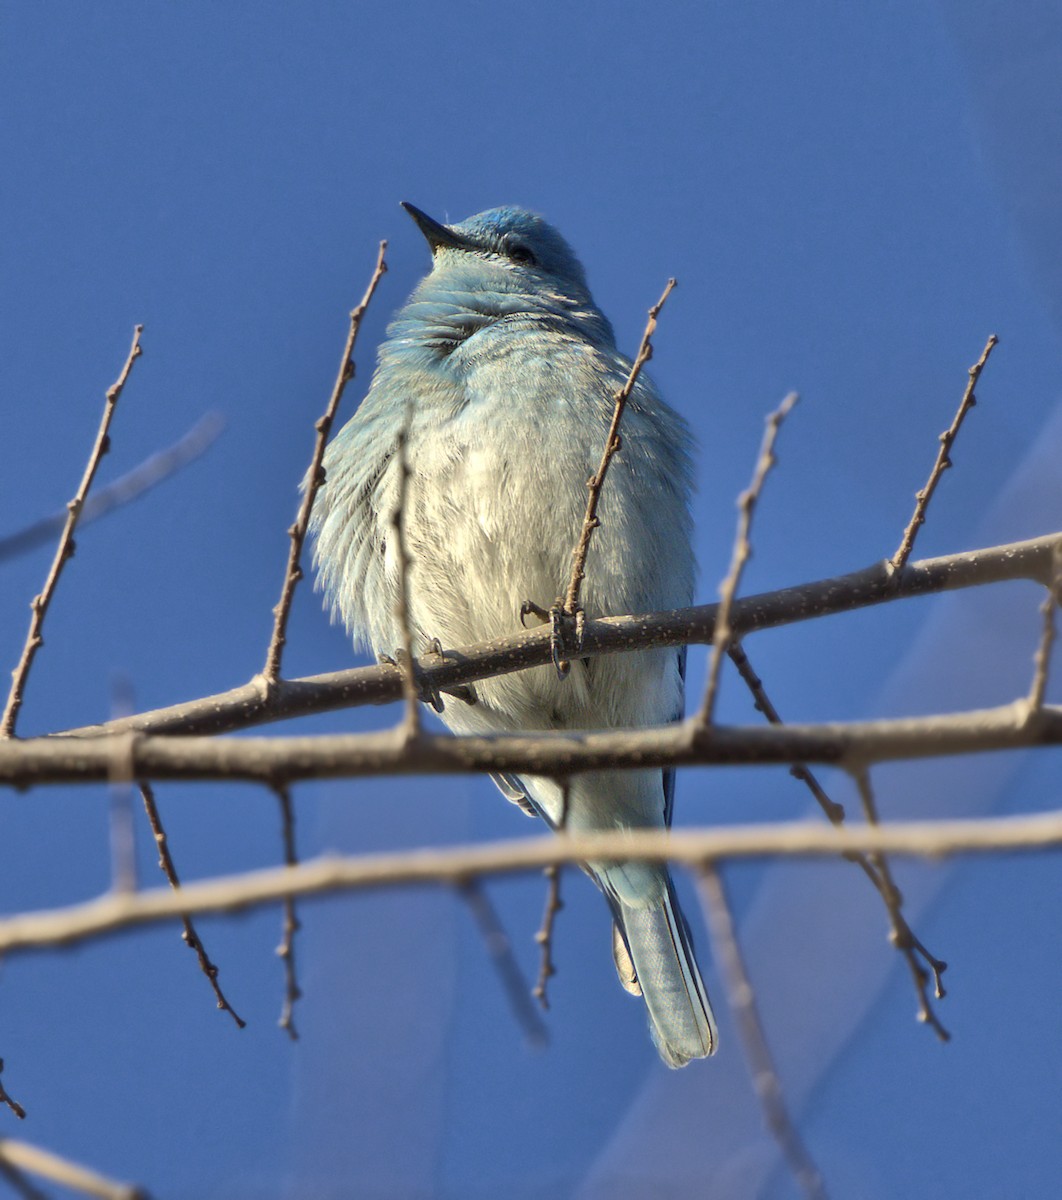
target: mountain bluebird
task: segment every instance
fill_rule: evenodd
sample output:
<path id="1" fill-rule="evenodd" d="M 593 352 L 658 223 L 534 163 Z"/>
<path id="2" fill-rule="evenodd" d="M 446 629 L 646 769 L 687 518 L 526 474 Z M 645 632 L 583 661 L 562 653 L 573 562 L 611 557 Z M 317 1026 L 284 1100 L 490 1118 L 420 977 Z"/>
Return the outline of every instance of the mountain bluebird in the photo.
<path id="1" fill-rule="evenodd" d="M 586 482 L 600 461 L 614 404 L 632 363 L 616 349 L 612 327 L 591 298 L 583 268 L 564 239 L 539 216 L 514 206 L 494 209 L 448 226 L 405 204 L 433 251 L 433 266 L 391 323 L 367 397 L 326 451 L 326 480 L 313 514 L 319 584 L 352 634 L 383 656 L 403 643 L 397 615 L 399 568 L 391 521 L 398 493 L 397 438 L 405 426 L 409 469 L 404 525 L 409 562 L 407 591 L 414 652 L 478 643 L 516 633 L 525 601 L 546 609 L 564 592 L 586 502 Z M 690 431 L 642 373 L 623 416 L 622 445 L 604 486 L 581 599 L 588 617 L 676 608 L 691 604 L 694 568 L 688 507 Z M 643 727 L 679 720 L 682 716 L 685 650 L 656 649 L 575 661 L 565 679 L 551 665 L 480 681 L 470 701 L 449 698 L 441 717 L 456 734 Z M 622 984 L 647 1002 L 652 1036 L 664 1061 L 674 1068 L 715 1051 L 717 1029 L 667 867 L 641 863 L 590 862 L 586 867 L 608 900 L 614 920 L 613 953 Z M 602 771 L 573 775 L 566 791 L 553 778 L 495 776 L 502 794 L 553 826 L 579 831 L 666 827 L 671 821 L 675 778 L 672 769 Z"/>

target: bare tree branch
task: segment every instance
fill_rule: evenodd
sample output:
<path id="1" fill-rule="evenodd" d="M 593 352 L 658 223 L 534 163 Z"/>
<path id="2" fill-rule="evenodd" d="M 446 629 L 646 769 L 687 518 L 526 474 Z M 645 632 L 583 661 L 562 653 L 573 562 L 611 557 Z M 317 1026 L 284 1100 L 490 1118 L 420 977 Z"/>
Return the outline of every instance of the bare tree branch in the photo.
<path id="1" fill-rule="evenodd" d="M 990 335 L 979 360 L 969 369 L 967 386 L 951 426 L 940 435 L 940 449 L 925 487 L 916 494 L 916 504 L 914 512 L 897 550 L 890 561 L 891 570 L 898 572 L 903 569 L 912 551 L 917 534 L 925 519 L 926 511 L 944 471 L 952 465 L 949 455 L 953 443 L 969 410 L 976 403 L 975 387 L 993 349 L 998 343 L 998 337 Z"/>
<path id="2" fill-rule="evenodd" d="M 1030 715 L 1042 710 L 1046 692 L 1051 656 L 1056 638 L 1056 609 L 1062 602 L 1062 541 L 1054 547 L 1052 577 L 1041 607 L 1043 621 L 1041 639 L 1034 658 L 1034 676 L 1028 700 Z"/>
<path id="3" fill-rule="evenodd" d="M 1014 580 L 1026 580 L 1050 586 L 1054 546 L 1062 544 L 1061 532 L 1033 539 L 915 562 L 895 577 L 883 561 L 853 573 L 735 600 L 730 619 L 735 636 L 908 598 Z M 396 664 L 348 669 L 297 680 L 280 680 L 267 693 L 258 679 L 225 692 L 155 710 L 121 720 L 67 730 L 63 736 L 90 736 L 131 731 L 190 734 L 223 733 L 297 716 L 368 704 L 381 704 L 403 699 L 402 673 Z M 475 646 L 446 649 L 444 655 L 430 654 L 416 662 L 416 677 L 425 692 L 446 692 L 478 680 L 551 662 L 551 633 L 546 629 L 523 632 Z M 712 604 L 661 613 L 610 617 L 585 622 L 579 654 L 588 657 L 655 647 L 711 643 L 719 605 Z"/>
<path id="4" fill-rule="evenodd" d="M 217 412 L 208 412 L 177 442 L 151 456 L 109 485 L 88 496 L 83 506 L 78 524 L 82 528 L 120 508 L 127 506 L 201 456 L 219 436 L 225 425 L 224 418 Z M 34 549 L 61 532 L 68 518 L 68 508 L 41 519 L 0 539 L 0 561 L 15 558 Z"/>
<path id="5" fill-rule="evenodd" d="M 16 1101 L 11 1097 L 4 1087 L 2 1080 L 0 1078 L 0 1104 L 4 1105 L 20 1120 L 26 1119 L 26 1110 Z M 0 1057 L 0 1077 L 4 1068 L 4 1061 Z"/>
<path id="6" fill-rule="evenodd" d="M 289 528 L 290 548 L 280 599 L 274 609 L 275 622 L 262 676 L 268 690 L 279 678 L 283 649 L 286 642 L 286 629 L 296 585 L 303 575 L 300 563 L 301 552 L 307 534 L 312 507 L 324 478 L 322 464 L 329 433 L 347 382 L 354 377 L 355 367 L 352 355 L 362 320 L 378 284 L 387 269 L 384 256 L 388 243 L 384 240 L 380 242 L 375 269 L 363 298 L 350 315 L 350 324 L 337 377 L 325 412 L 315 425 L 317 436 L 302 502 L 295 523 Z"/>
<path id="7" fill-rule="evenodd" d="M 228 1012 L 241 1030 L 247 1024 L 234 1010 L 223 993 L 218 982 L 219 969 L 211 960 L 189 916 L 183 914 L 181 918 L 183 928 L 182 939 L 195 953 L 201 970 L 208 980 L 215 995 L 218 1009 Z M 180 894 L 181 886 L 155 799 L 153 789 L 141 779 L 139 785 L 146 812 L 159 854 L 159 865 L 174 892 Z"/>
<path id="8" fill-rule="evenodd" d="M 136 325 L 131 348 L 118 379 L 108 390 L 96 438 L 81 481 L 73 499 L 69 502 L 66 520 L 43 591 L 31 601 L 31 620 L 27 637 L 19 663 L 13 672 L 12 684 L 0 725 L 0 738 L 14 738 L 17 717 L 23 701 L 23 692 L 35 654 L 43 643 L 42 631 L 43 623 L 64 566 L 75 550 L 73 535 L 82 513 L 88 493 L 103 456 L 109 450 L 109 430 L 115 409 L 135 361 L 141 355 L 140 338 L 143 326 Z"/>
<path id="9" fill-rule="evenodd" d="M 754 1090 L 760 1103 L 766 1125 L 778 1144 L 801 1191 L 812 1200 L 826 1200 L 826 1192 L 821 1175 L 803 1143 L 786 1107 L 779 1078 L 757 1008 L 754 991 L 740 951 L 723 880 L 716 863 L 708 861 L 697 873 L 700 895 L 715 954 L 725 981 L 729 1003 L 739 1031 Z"/>
<path id="10" fill-rule="evenodd" d="M 572 553 L 572 568 L 567 590 L 562 602 L 560 614 L 554 611 L 551 616 L 562 621 L 577 621 L 581 586 L 585 578 L 585 566 L 593 533 L 600 523 L 597 513 L 599 501 L 612 459 L 621 448 L 622 442 L 618 429 L 628 401 L 643 367 L 651 359 L 653 351 L 651 339 L 656 329 L 658 316 L 676 284 L 676 280 L 670 277 L 659 300 L 649 309 L 647 322 L 638 351 L 625 382 L 614 395 L 614 409 L 599 466 L 595 473 L 587 482 L 588 493 L 585 513 L 579 536 Z M 554 630 L 554 660 L 559 673 L 567 674 L 568 665 L 559 655 L 556 630 Z"/>
<path id="11" fill-rule="evenodd" d="M 535 1046 L 544 1046 L 548 1041 L 548 1032 L 531 1000 L 530 989 L 513 953 L 510 940 L 485 890 L 477 879 L 469 878 L 459 883 L 458 890 L 473 916 L 505 991 L 512 1011 L 528 1042 Z"/>
<path id="12" fill-rule="evenodd" d="M 949 855 L 1031 852 L 1062 849 L 1062 810 L 1017 817 L 915 822 L 836 828 L 806 821 L 671 832 L 646 830 L 525 838 L 475 846 L 348 857 L 324 857 L 292 867 L 278 867 L 187 884 L 178 892 L 163 888 L 129 894 L 109 893 L 84 903 L 48 911 L 20 913 L 0 919 L 0 954 L 69 945 L 149 924 L 205 913 L 236 912 L 298 896 L 433 883 L 458 887 L 472 878 L 540 870 L 551 864 L 575 864 L 590 860 L 669 862 L 698 870 L 707 861 L 780 857 L 831 858 L 853 853 L 884 853 L 934 859 Z"/>
<path id="13" fill-rule="evenodd" d="M 603 769 L 632 769 L 713 764 L 762 765 L 818 762 L 841 766 L 1062 744 L 1062 706 L 1044 706 L 1031 716 L 1024 699 L 994 708 L 939 715 L 806 725 L 713 727 L 707 732 L 693 719 L 676 725 L 625 730 L 565 731 L 453 736 L 423 734 L 413 746 L 393 730 L 371 733 L 264 738 L 221 739 L 159 735 L 115 735 L 79 738 L 44 737 L 0 743 L 0 784 L 23 787 L 107 779 L 112 755 L 120 748 L 128 752 L 137 779 L 215 779 L 273 784 L 311 778 L 352 778 L 381 775 L 503 773 L 563 776 Z"/>
<path id="14" fill-rule="evenodd" d="M 729 647 L 734 631 L 731 625 L 730 616 L 744 567 L 751 555 L 750 532 L 754 511 L 768 473 L 775 462 L 774 447 L 781 424 L 798 400 L 797 393 L 790 393 L 767 419 L 765 433 L 750 487 L 742 492 L 738 500 L 739 520 L 730 568 L 720 588 L 721 597 L 716 616 L 707 682 L 698 720 L 705 727 L 710 726 L 716 700 L 723 657 Z"/>
<path id="15" fill-rule="evenodd" d="M 283 903 L 282 939 L 276 951 L 284 966 L 285 984 L 285 998 L 278 1024 L 288 1035 L 292 1041 L 298 1041 L 298 1033 L 294 1021 L 294 1008 L 302 993 L 297 981 L 295 953 L 295 937 L 301 926 L 296 911 L 294 897 L 286 896 Z M 294 811 L 290 789 L 284 785 L 275 785 L 273 789 L 278 799 L 281 811 L 285 866 L 292 867 L 298 864 L 295 840 Z"/>
<path id="16" fill-rule="evenodd" d="M 61 1157 L 53 1152 L 24 1142 L 0 1137 L 0 1163 L 35 1175 L 84 1195 L 96 1197 L 100 1200 L 148 1200 L 148 1193 L 137 1186 L 112 1180 L 91 1169 Z"/>

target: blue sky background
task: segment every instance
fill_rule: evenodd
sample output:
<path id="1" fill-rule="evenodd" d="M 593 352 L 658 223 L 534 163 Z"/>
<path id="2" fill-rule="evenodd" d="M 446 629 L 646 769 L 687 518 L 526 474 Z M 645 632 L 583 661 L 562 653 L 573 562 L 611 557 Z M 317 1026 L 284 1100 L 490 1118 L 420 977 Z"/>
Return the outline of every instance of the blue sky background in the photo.
<path id="1" fill-rule="evenodd" d="M 390 238 L 389 271 L 363 329 L 346 416 L 364 389 L 387 318 L 428 265 L 427 247 L 397 204 L 407 198 L 444 221 L 508 202 L 543 211 L 580 252 L 597 299 L 630 352 L 668 275 L 680 283 L 661 320 L 652 374 L 698 435 L 697 541 L 701 599 L 711 600 L 729 557 L 736 496 L 750 475 L 766 412 L 791 388 L 800 391 L 759 516 L 746 591 L 857 569 L 893 551 L 973 363 L 991 331 L 1002 339 L 918 546 L 927 555 L 1062 528 L 1060 462 L 1062 16 L 1047 0 L 878 4 L 558 4 L 4 4 L 0 10 L 0 301 L 2 305 L 0 534 L 62 506 L 76 487 L 105 393 L 141 321 L 145 354 L 121 403 L 101 485 L 181 435 L 208 409 L 222 412 L 228 429 L 207 456 L 139 503 L 84 531 L 49 618 L 19 728 L 25 735 L 106 717 L 118 677 L 147 708 L 237 685 L 261 667 L 286 554 L 286 530 L 353 305 L 365 287 L 380 236 Z M 674 1075 L 657 1063 L 641 1009 L 615 985 L 604 906 L 584 879 L 567 877 L 547 1051 L 526 1048 L 466 911 L 437 891 L 329 900 L 304 909 L 298 1046 L 279 1034 L 278 913 L 202 924 L 244 1032 L 231 1027 L 172 928 L 8 963 L 0 976 L 0 1045 L 6 1086 L 31 1112 L 22 1126 L 0 1111 L 0 1127 L 173 1197 L 766 1196 L 793 1194 L 762 1134 L 729 1018 L 718 1059 Z M 809 1145 L 838 1196 L 1045 1195 L 1060 1175 L 1057 860 L 1012 859 L 904 871 L 924 939 L 952 964 L 942 1016 L 956 1037 L 944 1048 L 914 1022 L 910 984 L 861 877 L 846 867 L 735 868 L 727 872 L 772 1041 Z M 1027 687 L 1040 596 L 1022 585 L 978 597 L 918 602 L 759 636 L 747 647 L 786 718 L 815 719 L 959 708 L 1007 700 Z M 300 849 L 359 851 L 535 832 L 482 778 L 334 783 L 298 788 Z M 44 790 L 2 799 L 0 906 L 9 911 L 76 901 L 108 887 L 108 797 L 96 788 Z M 886 815 L 1021 811 L 1058 806 L 1058 754 L 881 770 L 876 778 Z M 274 863 L 280 853 L 274 800 L 252 788 L 168 786 L 157 789 L 180 868 L 190 878 Z M 796 817 L 807 805 L 784 771 L 687 771 L 679 778 L 678 823 Z M 284 670 L 296 676 L 353 664 L 352 650 L 305 585 L 296 601 Z M 0 564 L 0 660 L 15 664 L 49 551 Z M 525 966 L 532 973 L 543 889 L 537 878 L 491 888 Z M 359 730 L 395 719 L 386 709 L 304 722 L 302 728 Z M 739 685 L 727 681 L 722 718 L 755 719 Z M 156 883 L 152 849 L 140 830 L 143 880 Z"/>

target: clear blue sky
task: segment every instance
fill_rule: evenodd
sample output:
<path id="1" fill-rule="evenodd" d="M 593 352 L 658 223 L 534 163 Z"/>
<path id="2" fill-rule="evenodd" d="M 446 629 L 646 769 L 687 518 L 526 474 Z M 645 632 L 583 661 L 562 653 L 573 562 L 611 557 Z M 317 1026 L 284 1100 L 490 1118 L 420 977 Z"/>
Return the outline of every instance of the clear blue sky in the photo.
<path id="1" fill-rule="evenodd" d="M 1048 0 L 857 4 L 462 3 L 5 4 L 0 12 L 0 300 L 2 304 L 0 534 L 62 506 L 77 484 L 103 398 L 141 321 L 145 351 L 117 416 L 104 484 L 218 409 L 228 429 L 206 457 L 139 503 L 84 532 L 49 620 L 19 729 L 28 734 L 106 717 L 119 675 L 146 708 L 234 686 L 261 667 L 287 547 L 285 533 L 353 305 L 385 235 L 391 267 L 363 330 L 347 415 L 364 389 L 386 320 L 429 264 L 424 242 L 397 205 L 407 198 L 442 220 L 513 202 L 543 211 L 573 243 L 628 352 L 669 274 L 680 284 L 661 321 L 652 373 L 698 434 L 697 540 L 703 600 L 712 599 L 729 554 L 736 495 L 749 477 L 765 414 L 790 388 L 801 391 L 760 513 L 746 588 L 755 591 L 858 568 L 893 551 L 973 362 L 991 331 L 1002 339 L 919 545 L 929 555 L 1062 527 L 1058 369 L 1062 330 L 1061 16 Z M 466 912 L 438 891 L 332 900 L 305 909 L 298 1046 L 279 1034 L 278 913 L 203 924 L 244 1032 L 230 1026 L 172 928 L 6 964 L 0 984 L 5 1083 L 32 1113 L 16 1133 L 171 1197 L 440 1197 L 649 1195 L 638 1175 L 670 1181 L 667 1196 L 790 1196 L 760 1131 L 729 1018 L 719 1058 L 674 1075 L 657 1063 L 640 1009 L 615 986 L 604 907 L 587 882 L 571 875 L 557 938 L 550 1049 L 525 1048 Z M 904 874 L 926 940 L 949 962 L 948 1048 L 914 1023 L 911 987 L 860 876 L 843 867 L 729 871 L 772 1040 L 807 1139 L 838 1196 L 1045 1195 L 1062 1174 L 1058 1135 L 1058 860 L 1010 859 Z M 967 707 L 1006 700 L 1026 687 L 1039 597 L 1021 586 L 981 599 L 917 603 L 756 638 L 748 647 L 786 717 L 810 719 Z M 302 853 L 432 844 L 535 831 L 480 778 L 308 785 L 297 790 Z M 1 799 L 0 904 L 8 910 L 72 903 L 109 885 L 107 792 L 55 789 Z M 273 798 L 247 788 L 160 786 L 173 849 L 189 879 L 278 861 Z M 880 772 L 879 797 L 887 815 L 1021 811 L 1058 805 L 1058 755 Z M 806 799 L 782 771 L 691 772 L 679 777 L 678 823 L 799 816 Z M 285 672 L 303 675 L 353 664 L 352 650 L 305 585 L 295 605 Z M 0 566 L 0 662 L 14 664 L 48 559 L 47 550 Z M 529 972 L 543 888 L 533 879 L 492 890 Z M 354 730 L 392 720 L 393 711 L 358 712 L 306 726 Z M 725 720 L 755 719 L 732 682 L 722 696 Z M 141 836 L 143 879 L 156 883 L 152 849 Z"/>

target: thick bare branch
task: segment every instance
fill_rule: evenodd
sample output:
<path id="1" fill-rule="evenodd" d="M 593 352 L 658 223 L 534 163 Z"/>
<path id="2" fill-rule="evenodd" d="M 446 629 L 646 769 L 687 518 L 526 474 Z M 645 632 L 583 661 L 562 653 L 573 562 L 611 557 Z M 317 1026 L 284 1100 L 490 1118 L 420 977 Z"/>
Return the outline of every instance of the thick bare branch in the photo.
<path id="1" fill-rule="evenodd" d="M 502 773 L 566 776 L 593 770 L 717 764 L 762 765 L 818 762 L 841 766 L 1062 744 L 1062 706 L 1045 706 L 1031 715 L 1026 698 L 995 708 L 939 715 L 808 725 L 714 727 L 707 731 L 696 722 L 644 729 L 452 736 L 423 734 L 412 746 L 401 732 L 262 738 L 217 739 L 196 737 L 110 735 L 93 738 L 42 738 L 0 742 L 0 783 L 19 787 L 106 779 L 116 743 L 129 753 L 132 770 L 138 779 L 209 779 L 254 782 L 266 785 L 312 778 L 350 778 L 383 775 Z"/>
<path id="2" fill-rule="evenodd" d="M 737 599 L 730 618 L 735 636 L 902 599 L 1013 580 L 1025 580 L 1050 585 L 1053 548 L 1062 543 L 1062 532 L 1034 539 L 912 563 L 898 576 L 892 576 L 885 561 L 847 575 Z M 226 692 L 148 712 L 125 719 L 66 731 L 65 736 L 97 736 L 110 731 L 195 734 L 228 732 L 291 717 L 361 705 L 393 702 L 403 697 L 402 673 L 397 664 L 357 668 L 296 680 L 279 680 L 274 688 L 265 689 L 258 678 Z M 450 691 L 481 679 L 545 664 L 551 661 L 551 632 L 542 628 L 475 646 L 446 649 L 444 655 L 432 654 L 416 662 L 416 677 L 425 694 Z M 587 657 L 654 647 L 711 643 L 718 605 L 712 604 L 664 613 L 620 616 L 587 621 L 581 635 L 580 654 Z"/>
<path id="3" fill-rule="evenodd" d="M 189 884 L 176 893 L 164 888 L 129 894 L 110 893 L 77 906 L 0 918 L 0 954 L 72 944 L 145 925 L 206 913 L 234 912 L 277 902 L 288 896 L 309 896 L 338 892 L 431 883 L 458 886 L 472 878 L 540 870 L 549 865 L 606 859 L 670 862 L 696 869 L 710 861 L 776 857 L 831 858 L 853 853 L 885 853 L 935 859 L 947 855 L 1056 850 L 1062 848 L 1062 810 L 1030 816 L 886 824 L 875 827 L 834 828 L 815 821 L 663 832 L 649 831 L 557 835 L 474 846 L 350 857 L 334 857 Z"/>
<path id="4" fill-rule="evenodd" d="M 31 601 L 31 619 L 27 637 L 19 663 L 12 673 L 12 684 L 0 725 L 0 738 L 10 738 L 14 736 L 17 717 L 23 701 L 23 692 L 35 654 L 43 643 L 42 631 L 43 623 L 66 561 L 73 555 L 75 547 L 73 536 L 83 511 L 86 499 L 102 458 L 109 449 L 109 430 L 116 406 L 136 360 L 141 355 L 140 338 L 143 326 L 136 325 L 131 348 L 118 378 L 106 393 L 105 404 L 94 444 L 79 486 L 73 498 L 68 504 L 66 521 L 42 592 Z"/>

